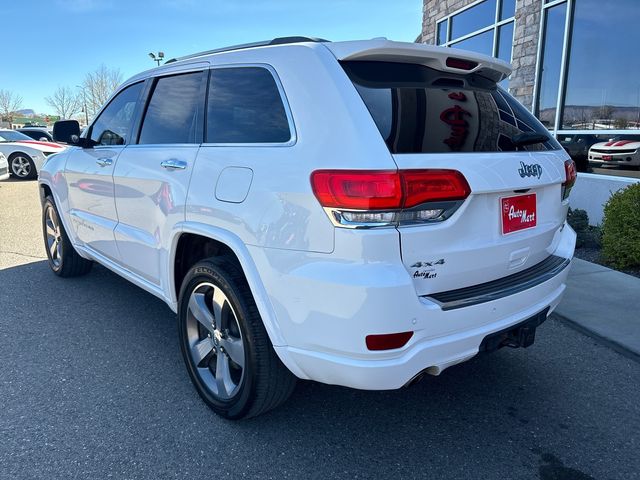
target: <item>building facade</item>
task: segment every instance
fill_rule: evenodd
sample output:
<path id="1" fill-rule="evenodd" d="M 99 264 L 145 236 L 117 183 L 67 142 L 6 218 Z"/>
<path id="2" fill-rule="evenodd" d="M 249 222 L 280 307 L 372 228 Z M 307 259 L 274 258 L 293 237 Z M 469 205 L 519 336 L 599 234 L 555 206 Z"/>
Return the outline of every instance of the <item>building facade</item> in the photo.
<path id="1" fill-rule="evenodd" d="M 589 146 L 596 142 L 617 138 L 640 140 L 640 56 L 637 49 L 640 44 L 640 0 L 424 0 L 421 42 L 470 50 L 494 56 L 512 63 L 513 73 L 503 85 L 541 120 L 544 125 L 566 146 L 580 138 L 584 145 L 577 154 L 585 163 Z"/>

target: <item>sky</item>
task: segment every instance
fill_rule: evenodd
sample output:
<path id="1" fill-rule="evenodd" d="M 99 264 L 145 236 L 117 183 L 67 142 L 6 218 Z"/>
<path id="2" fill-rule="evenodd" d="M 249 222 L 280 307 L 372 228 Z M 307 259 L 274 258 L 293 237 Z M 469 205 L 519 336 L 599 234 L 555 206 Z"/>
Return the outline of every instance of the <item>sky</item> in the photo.
<path id="1" fill-rule="evenodd" d="M 38 113 L 56 113 L 43 100 L 59 86 L 75 87 L 83 81 L 85 74 L 102 65 L 120 70 L 124 79 L 155 66 L 148 53 L 164 51 L 166 59 L 205 50 L 285 36 L 299 35 L 318 37 L 336 41 L 382 37 L 400 41 L 414 41 L 421 31 L 422 1 L 416 0 L 163 0 L 0 0 L 0 13 L 4 33 L 10 32 L 11 42 L 3 42 L 0 69 L 0 89 L 10 90 L 24 97 L 22 108 L 34 109 Z M 19 29 L 5 27 L 19 25 Z"/>

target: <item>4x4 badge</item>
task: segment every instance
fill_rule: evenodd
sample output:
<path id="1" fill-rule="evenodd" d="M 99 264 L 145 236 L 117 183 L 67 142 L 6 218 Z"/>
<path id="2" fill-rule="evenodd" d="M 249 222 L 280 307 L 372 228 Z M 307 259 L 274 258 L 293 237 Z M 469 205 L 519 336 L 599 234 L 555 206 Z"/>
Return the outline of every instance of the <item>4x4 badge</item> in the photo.
<path id="1" fill-rule="evenodd" d="M 520 163 L 521 167 L 518 170 L 518 172 L 522 178 L 529 177 L 535 177 L 540 178 L 542 174 L 542 167 L 538 164 L 528 165 L 521 161 Z"/>

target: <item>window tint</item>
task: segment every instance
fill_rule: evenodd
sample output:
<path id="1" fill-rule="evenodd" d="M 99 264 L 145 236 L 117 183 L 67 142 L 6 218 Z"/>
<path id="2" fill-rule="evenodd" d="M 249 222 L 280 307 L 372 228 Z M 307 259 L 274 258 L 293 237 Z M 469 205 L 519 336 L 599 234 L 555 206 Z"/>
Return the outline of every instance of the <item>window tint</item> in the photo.
<path id="1" fill-rule="evenodd" d="M 17 131 L 7 130 L 0 130 L 0 141 L 8 142 L 23 141 L 27 140 L 28 142 L 31 138 L 24 134 Z"/>
<path id="2" fill-rule="evenodd" d="M 39 132 L 35 131 L 25 131 L 27 130 L 20 132 L 35 140 L 39 140 L 40 138 L 44 136 L 44 135 Z"/>
<path id="3" fill-rule="evenodd" d="M 138 98 L 143 87 L 143 82 L 138 83 L 128 87 L 116 96 L 100 115 L 93 125 L 91 132 L 91 140 L 97 145 L 123 145 L 129 142 L 129 135 Z"/>
<path id="4" fill-rule="evenodd" d="M 273 76 L 267 69 L 258 67 L 242 67 L 213 69 L 211 73 L 209 91 L 206 141 L 210 143 L 283 143 L 290 140 L 291 134 L 282 100 Z"/>
<path id="5" fill-rule="evenodd" d="M 551 138 L 548 131 L 517 101 L 493 82 L 477 74 L 459 75 L 443 72 L 420 65 L 382 62 L 356 61 L 342 64 L 362 98 L 387 145 L 392 153 L 493 152 L 523 150 L 548 150 L 561 148 L 555 139 Z M 549 137 L 545 143 L 516 147 L 514 136 L 525 133 L 539 133 Z"/>
<path id="6" fill-rule="evenodd" d="M 204 96 L 201 90 L 203 72 L 196 72 L 180 75 L 160 78 L 156 83 L 145 114 L 138 144 L 194 143 L 201 143 L 202 110 L 204 105 Z"/>

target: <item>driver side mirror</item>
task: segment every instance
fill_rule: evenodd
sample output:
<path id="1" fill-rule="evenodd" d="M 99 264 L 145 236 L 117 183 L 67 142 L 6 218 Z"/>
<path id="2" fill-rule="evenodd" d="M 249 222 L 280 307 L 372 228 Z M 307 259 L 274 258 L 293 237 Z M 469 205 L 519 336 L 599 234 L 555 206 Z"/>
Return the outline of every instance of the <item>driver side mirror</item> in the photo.
<path id="1" fill-rule="evenodd" d="M 68 144 L 77 145 L 79 144 L 80 131 L 79 122 L 75 120 L 62 120 L 54 123 L 53 130 L 53 137 L 55 141 Z"/>

